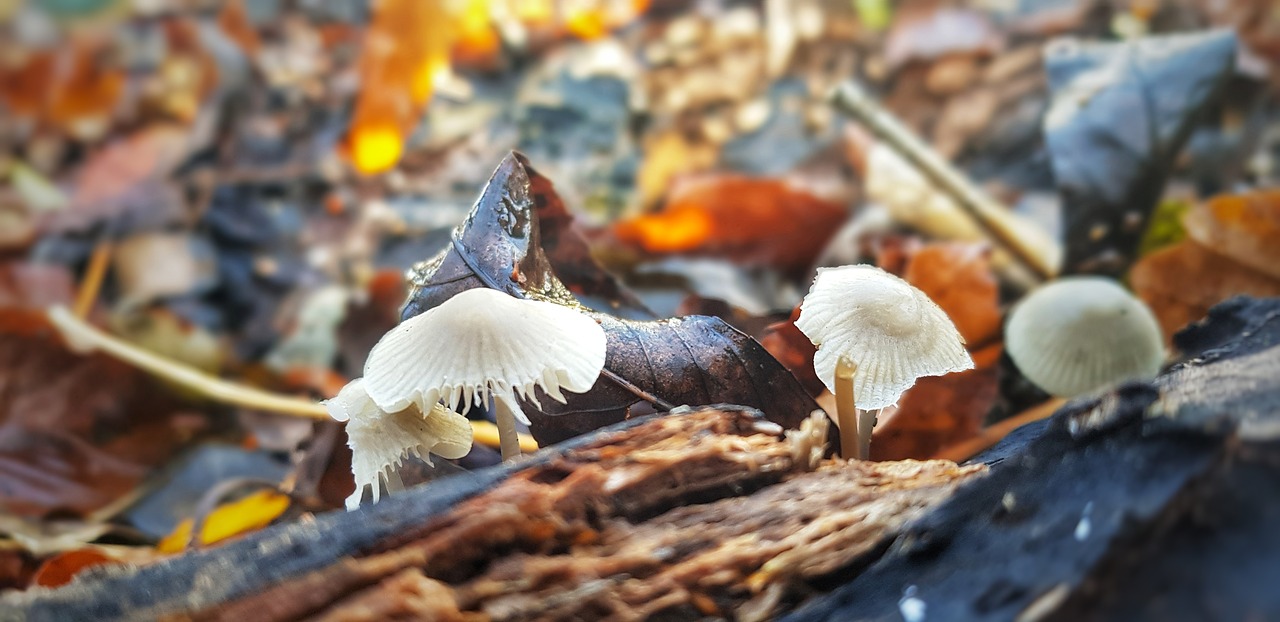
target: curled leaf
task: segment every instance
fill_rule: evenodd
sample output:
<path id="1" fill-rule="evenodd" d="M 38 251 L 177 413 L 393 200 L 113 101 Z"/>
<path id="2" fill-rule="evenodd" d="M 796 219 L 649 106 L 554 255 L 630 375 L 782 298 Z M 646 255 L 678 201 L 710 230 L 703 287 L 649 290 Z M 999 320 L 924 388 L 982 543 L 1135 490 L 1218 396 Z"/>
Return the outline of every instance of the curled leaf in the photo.
<path id="1" fill-rule="evenodd" d="M 535 437 L 544 446 L 624 419 L 633 413 L 678 404 L 736 403 L 760 408 L 774 421 L 792 429 L 818 407 L 791 374 L 754 340 L 716 318 L 698 316 L 646 322 L 627 320 L 597 312 L 592 314 L 605 330 L 607 342 L 605 372 L 587 393 L 566 395 L 566 404 L 542 398 L 542 409 L 531 403 L 521 403 Z M 412 290 L 402 315 L 406 320 L 436 306 L 460 292 L 480 286 L 495 289 L 517 296 L 581 308 L 571 291 L 608 291 L 616 297 L 604 309 L 627 308 L 628 294 L 583 253 L 563 251 L 583 243 L 569 227 L 569 221 L 549 182 L 529 167 L 521 155 L 511 154 L 501 162 L 465 222 L 455 231 L 453 244 L 435 257 L 415 267 Z M 564 283 L 557 276 L 562 270 L 572 278 Z M 544 249 L 544 241 L 555 241 L 555 245 Z"/>

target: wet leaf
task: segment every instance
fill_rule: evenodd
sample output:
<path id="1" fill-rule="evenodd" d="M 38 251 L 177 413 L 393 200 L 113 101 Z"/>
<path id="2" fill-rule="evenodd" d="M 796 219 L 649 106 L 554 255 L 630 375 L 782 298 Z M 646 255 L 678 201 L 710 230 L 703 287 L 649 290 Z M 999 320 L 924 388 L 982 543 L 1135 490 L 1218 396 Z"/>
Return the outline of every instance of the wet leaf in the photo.
<path id="1" fill-rule="evenodd" d="M 1205 33 L 1154 37 L 1127 43 L 1091 43 L 1065 42 L 1046 50 L 1046 66 L 1054 101 L 1043 122 L 1055 178 L 1062 195 L 1066 238 L 1064 273 L 1122 274 L 1134 259 L 1147 222 L 1163 192 L 1168 172 L 1200 113 L 1214 102 L 1233 66 L 1236 53 L 1236 36 L 1224 30 Z"/>
<path id="2" fill-rule="evenodd" d="M 696 316 L 648 322 L 621 320 L 606 314 L 592 313 L 605 329 L 608 346 L 606 373 L 587 394 L 567 394 L 568 403 L 563 405 L 544 397 L 541 411 L 532 404 L 523 405 L 533 424 L 532 433 L 543 446 L 622 420 L 635 412 L 651 408 L 636 392 L 607 377 L 609 372 L 637 388 L 673 404 L 737 403 L 761 408 L 772 420 L 794 429 L 817 406 L 791 374 L 751 338 L 715 318 Z M 536 196 L 531 191 L 530 173 L 514 153 L 501 163 L 465 222 L 455 233 L 455 243 L 440 255 L 418 266 L 403 317 L 412 317 L 469 288 L 488 287 L 516 295 L 578 307 L 578 303 L 558 277 L 540 243 L 553 234 L 543 232 L 557 220 L 540 223 Z M 579 266 L 580 274 L 593 272 L 589 266 Z M 568 235 L 563 229 L 553 235 Z"/>
<path id="3" fill-rule="evenodd" d="M 1245 266 L 1280 279 L 1280 189 L 1270 189 L 1235 195 L 1224 195 L 1192 207 L 1183 220 L 1188 235 L 1203 246 L 1231 258 Z"/>
<path id="4" fill-rule="evenodd" d="M 705 176 L 679 184 L 673 191 L 667 204 L 658 212 L 618 222 L 612 229 L 618 240 L 650 255 L 684 254 L 724 258 L 743 265 L 772 267 L 787 272 L 802 272 L 810 267 L 817 255 L 848 216 L 846 206 L 820 198 L 781 179 L 756 178 L 725 174 Z"/>
<path id="5" fill-rule="evenodd" d="M 1166 340 L 1183 327 L 1204 317 L 1212 306 L 1233 296 L 1245 294 L 1261 297 L 1280 296 L 1280 280 L 1243 265 L 1226 256 L 1205 248 L 1193 240 L 1185 240 L 1179 243 L 1150 254 L 1140 259 L 1130 272 L 1129 279 L 1135 293 L 1150 306 L 1159 321 Z"/>
<path id="6" fill-rule="evenodd" d="M 81 515 L 107 504 L 133 488 L 150 469 L 168 459 L 173 450 L 203 425 L 200 419 L 179 417 L 180 407 L 164 390 L 135 370 L 103 355 L 79 356 L 67 351 L 49 332 L 42 336 L 9 333 L 7 318 L 0 318 L 0 331 L 6 347 L 0 349 L 0 473 L 0 507 L 17 515 L 38 516 L 57 510 Z"/>
<path id="7" fill-rule="evenodd" d="M 82 515 L 103 506 L 134 488 L 150 469 L 168 459 L 174 448 L 191 437 L 204 424 L 200 418 L 180 416 L 183 407 L 157 384 L 134 369 L 103 355 L 80 356 L 67 350 L 44 319 L 43 308 L 49 304 L 64 304 L 72 298 L 70 278 L 62 268 L 53 266 L 0 264 L 0 385 L 0 508 L 14 515 L 41 516 L 57 510 Z"/>
<path id="8" fill-rule="evenodd" d="M 289 508 L 290 500 L 288 496 L 272 490 L 263 490 L 248 495 L 241 499 L 218 506 L 205 518 L 196 544 L 201 545 L 213 544 L 238 535 L 263 528 L 282 515 Z M 166 553 L 175 553 L 183 551 L 191 538 L 194 520 L 189 518 L 181 522 L 176 529 L 157 544 L 157 550 Z"/>

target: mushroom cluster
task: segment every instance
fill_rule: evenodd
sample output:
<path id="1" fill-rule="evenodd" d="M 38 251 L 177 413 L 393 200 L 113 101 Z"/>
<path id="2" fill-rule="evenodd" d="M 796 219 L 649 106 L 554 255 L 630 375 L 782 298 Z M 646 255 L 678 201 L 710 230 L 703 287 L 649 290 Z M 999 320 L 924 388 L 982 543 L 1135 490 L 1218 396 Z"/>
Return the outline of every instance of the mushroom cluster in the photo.
<path id="1" fill-rule="evenodd" d="M 471 444 L 471 432 L 464 416 L 473 405 L 493 406 L 504 460 L 520 455 L 515 421 L 529 423 L 519 404 L 522 399 L 541 407 L 537 390 L 560 402 L 565 402 L 563 391 L 582 393 L 592 388 L 604 365 L 606 349 L 605 333 L 596 321 L 575 309 L 546 302 L 519 299 L 491 289 L 473 289 L 459 293 L 442 304 L 404 322 L 387 333 L 373 348 L 365 364 L 363 379 L 357 379 L 326 403 L 334 419 L 350 419 L 349 432 L 357 490 L 347 506 L 358 505 L 364 487 L 372 487 L 376 502 L 380 484 L 392 489 L 398 482 L 392 473 L 405 453 L 426 451 L 447 457 L 460 457 Z"/>
<path id="2" fill-rule="evenodd" d="M 843 457 L 866 459 L 869 455 L 871 432 L 880 409 L 894 404 L 919 378 L 972 369 L 974 364 L 964 345 L 964 340 L 946 313 L 920 290 L 886 271 L 870 265 L 854 265 L 820 269 L 811 289 L 803 301 L 796 325 L 818 349 L 813 362 L 817 375 L 836 398 Z"/>

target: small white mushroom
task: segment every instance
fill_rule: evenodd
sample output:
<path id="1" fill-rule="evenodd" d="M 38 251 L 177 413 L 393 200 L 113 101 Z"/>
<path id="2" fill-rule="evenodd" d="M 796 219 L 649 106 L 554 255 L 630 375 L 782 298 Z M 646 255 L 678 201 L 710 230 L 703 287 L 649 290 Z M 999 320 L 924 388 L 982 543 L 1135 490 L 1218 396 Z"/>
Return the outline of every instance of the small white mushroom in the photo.
<path id="1" fill-rule="evenodd" d="M 1048 393 L 1062 397 L 1071 397 L 1093 392 L 1127 379 L 1148 379 L 1156 376 L 1165 358 L 1162 335 L 1156 318 L 1148 307 L 1113 280 L 1103 277 L 1068 277 L 1044 285 L 1026 296 L 1013 310 L 1005 327 L 1005 344 L 1012 361 L 1026 377 Z"/>
<path id="2" fill-rule="evenodd" d="M 820 270 L 810 291 L 803 301 L 796 325 L 818 348 L 814 362 L 816 374 L 835 395 L 844 456 L 867 459 L 876 412 L 895 403 L 919 378 L 972 369 L 974 365 L 952 320 L 928 296 L 905 281 L 874 266 L 854 265 Z M 866 409 L 859 422 L 855 409 Z"/>
<path id="3" fill-rule="evenodd" d="M 574 309 L 542 301 L 521 300 L 492 289 L 471 289 L 458 294 L 438 306 L 408 320 L 386 334 L 371 351 L 365 366 L 364 384 L 372 400 L 383 410 L 398 411 L 414 403 L 425 412 L 441 401 L 452 410 L 462 403 L 464 413 L 474 404 L 494 402 L 503 456 L 508 459 L 520 454 L 514 421 L 528 422 L 516 398 L 528 400 L 541 407 L 535 386 L 560 403 L 565 401 L 562 390 L 580 393 L 591 389 L 604 365 L 606 349 L 605 333 L 597 322 Z"/>
<path id="4" fill-rule="evenodd" d="M 412 453 L 430 464 L 429 454 L 433 453 L 445 458 L 461 458 L 470 451 L 472 444 L 472 427 L 466 418 L 438 404 L 425 414 L 414 404 L 395 412 L 388 412 L 377 407 L 365 391 L 362 379 L 355 379 L 345 386 L 338 395 L 325 402 L 326 409 L 334 420 L 347 422 L 348 443 L 353 452 L 352 468 L 357 490 L 345 501 L 349 510 L 358 506 L 366 487 L 371 489 L 372 500 L 376 503 L 380 498 L 382 489 L 393 492 L 403 488 L 397 471 L 406 457 Z"/>

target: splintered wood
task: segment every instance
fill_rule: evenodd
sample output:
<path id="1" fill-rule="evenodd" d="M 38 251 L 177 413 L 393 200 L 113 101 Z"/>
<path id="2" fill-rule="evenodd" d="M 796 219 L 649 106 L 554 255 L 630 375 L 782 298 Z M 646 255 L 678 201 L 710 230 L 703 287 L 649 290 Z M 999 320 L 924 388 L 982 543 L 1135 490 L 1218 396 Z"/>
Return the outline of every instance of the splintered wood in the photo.
<path id="1" fill-rule="evenodd" d="M 274 619 L 583 620 L 694 619 L 710 616 L 759 621 L 790 609 L 828 584 L 843 582 L 881 554 L 892 536 L 909 522 L 948 497 L 958 484 L 982 473 L 985 466 L 961 467 L 946 461 L 867 462 L 812 459 L 814 440 L 826 437 L 826 417 L 809 419 L 804 430 L 784 436 L 779 427 L 740 410 L 708 410 L 653 420 L 513 474 L 502 483 L 363 558 L 345 561 L 197 616 L 202 619 Z"/>

